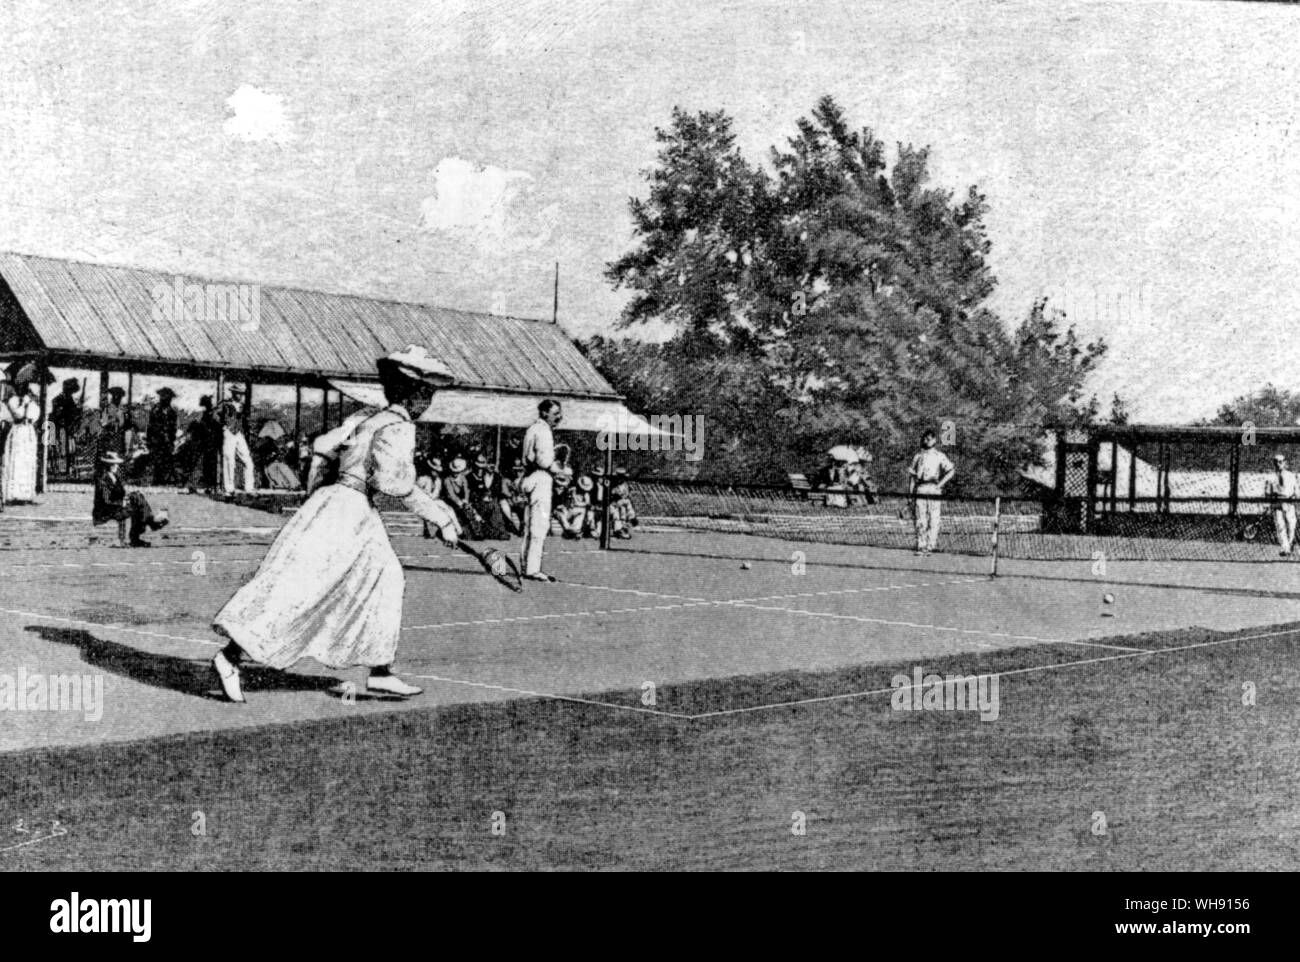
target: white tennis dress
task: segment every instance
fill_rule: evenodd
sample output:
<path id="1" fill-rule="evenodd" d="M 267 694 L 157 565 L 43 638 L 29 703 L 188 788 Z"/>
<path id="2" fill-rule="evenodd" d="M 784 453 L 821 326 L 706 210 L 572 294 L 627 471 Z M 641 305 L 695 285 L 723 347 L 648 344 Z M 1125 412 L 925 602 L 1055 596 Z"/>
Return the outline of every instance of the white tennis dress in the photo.
<path id="1" fill-rule="evenodd" d="M 393 405 L 381 410 L 368 409 L 348 417 L 340 427 L 317 438 L 315 453 L 338 461 L 338 481 L 315 490 L 273 543 L 254 577 L 229 600 L 214 619 L 214 629 L 237 643 L 253 660 L 282 669 L 307 656 L 331 668 L 387 666 L 393 662 L 400 630 L 405 576 L 371 496 L 377 491 L 403 500 L 407 508 L 434 527 L 457 526 L 452 510 L 417 488 L 414 465 L 415 427 L 404 407 Z"/>
<path id="2" fill-rule="evenodd" d="M 34 425 L 40 417 L 41 410 L 38 401 L 24 396 L 15 395 L 8 400 L 7 405 L 13 424 L 5 444 L 3 472 L 3 498 L 10 502 L 31 502 L 35 500 L 38 459 L 37 437 Z"/>

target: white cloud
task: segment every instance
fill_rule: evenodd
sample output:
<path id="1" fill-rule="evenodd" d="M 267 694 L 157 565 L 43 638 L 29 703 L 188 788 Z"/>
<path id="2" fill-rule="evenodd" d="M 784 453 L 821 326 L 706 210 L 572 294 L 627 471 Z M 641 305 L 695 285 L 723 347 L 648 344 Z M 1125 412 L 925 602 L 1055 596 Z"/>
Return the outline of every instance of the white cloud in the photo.
<path id="1" fill-rule="evenodd" d="M 459 240 L 469 240 L 483 248 L 504 253 L 534 249 L 548 241 L 559 213 L 558 205 L 553 204 L 538 210 L 533 200 L 534 179 L 528 172 L 478 164 L 455 157 L 448 157 L 439 162 L 434 172 L 434 192 L 421 203 L 422 227 L 429 230 L 455 234 Z"/>
<path id="2" fill-rule="evenodd" d="M 237 89 L 225 102 L 234 115 L 225 120 L 224 129 L 227 135 L 249 142 L 270 142 L 283 143 L 294 138 L 294 134 L 281 97 L 273 94 L 269 94 L 245 83 Z"/>

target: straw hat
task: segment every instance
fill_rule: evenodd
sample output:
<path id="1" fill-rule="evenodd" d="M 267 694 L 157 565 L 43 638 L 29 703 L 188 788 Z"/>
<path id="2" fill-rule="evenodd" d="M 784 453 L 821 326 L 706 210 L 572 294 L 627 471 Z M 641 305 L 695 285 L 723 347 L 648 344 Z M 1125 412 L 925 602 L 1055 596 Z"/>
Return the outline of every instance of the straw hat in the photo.
<path id="1" fill-rule="evenodd" d="M 124 459 L 117 453 L 110 451 L 99 458 L 101 463 L 112 465 L 120 465 L 125 463 Z"/>
<path id="2" fill-rule="evenodd" d="M 594 483 L 591 477 L 585 474 L 578 477 L 577 482 L 577 487 L 584 491 L 590 491 L 594 488 Z"/>
<path id="3" fill-rule="evenodd" d="M 451 384 L 455 379 L 449 368 L 442 362 L 431 356 L 425 348 L 417 345 L 411 345 L 401 351 L 397 351 L 377 360 L 376 365 L 379 369 L 391 368 L 410 378 L 444 386 Z"/>
<path id="4" fill-rule="evenodd" d="M 159 398 L 166 398 L 171 399 L 177 397 L 176 392 L 169 387 L 164 386 L 156 392 Z"/>
<path id="5" fill-rule="evenodd" d="M 479 454 L 475 460 L 475 467 L 480 467 L 485 468 L 490 466 L 489 461 L 484 454 Z"/>
<path id="6" fill-rule="evenodd" d="M 450 470 L 453 474 L 460 474 L 465 473 L 468 469 L 467 460 L 463 457 L 457 456 L 451 461 Z"/>

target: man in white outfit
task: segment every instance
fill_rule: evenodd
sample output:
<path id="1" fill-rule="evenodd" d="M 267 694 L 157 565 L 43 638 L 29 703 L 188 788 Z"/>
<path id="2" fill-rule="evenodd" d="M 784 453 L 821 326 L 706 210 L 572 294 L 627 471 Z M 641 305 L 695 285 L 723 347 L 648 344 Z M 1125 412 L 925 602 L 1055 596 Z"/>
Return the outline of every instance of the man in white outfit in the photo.
<path id="1" fill-rule="evenodd" d="M 520 488 L 528 497 L 528 506 L 525 515 L 525 534 L 523 548 L 524 578 L 551 583 L 557 579 L 541 570 L 544 542 L 550 527 L 552 508 L 552 472 L 556 465 L 552 432 L 562 419 L 561 404 L 549 398 L 539 404 L 539 419 L 528 428 L 524 438 L 522 455 L 526 473 Z"/>
<path id="2" fill-rule="evenodd" d="M 222 489 L 227 495 L 235 491 L 235 473 L 237 460 L 243 467 L 243 491 L 250 493 L 254 491 L 255 470 L 251 452 L 244 434 L 244 390 L 238 387 L 230 387 L 230 398 L 223 402 L 218 409 L 218 418 L 222 426 Z"/>
<path id="3" fill-rule="evenodd" d="M 922 437 L 922 449 L 913 459 L 908 473 L 910 493 L 913 497 L 917 545 L 916 554 L 927 555 L 936 550 L 939 537 L 943 488 L 952 480 L 955 469 L 949 458 L 936 447 L 937 437 L 934 431 L 926 430 Z"/>
<path id="4" fill-rule="evenodd" d="M 1277 538 L 1281 549 L 1280 555 L 1284 557 L 1291 555 L 1296 533 L 1297 514 L 1296 509 L 1296 500 L 1299 493 L 1296 475 L 1288 469 L 1286 457 L 1280 452 L 1274 455 L 1274 473 L 1267 484 L 1266 491 L 1267 495 L 1273 502 L 1273 513 Z"/>

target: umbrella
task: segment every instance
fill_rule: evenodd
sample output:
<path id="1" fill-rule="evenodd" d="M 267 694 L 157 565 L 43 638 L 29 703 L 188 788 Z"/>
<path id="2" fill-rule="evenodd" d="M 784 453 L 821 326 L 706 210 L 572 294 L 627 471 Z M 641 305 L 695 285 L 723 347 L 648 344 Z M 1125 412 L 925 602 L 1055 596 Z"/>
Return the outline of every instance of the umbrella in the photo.
<path id="1" fill-rule="evenodd" d="M 35 381 L 39 384 L 42 380 L 46 385 L 53 384 L 57 380 L 49 370 L 33 361 L 25 361 L 19 360 L 9 365 L 6 371 L 10 381 L 17 385 Z"/>
<path id="2" fill-rule="evenodd" d="M 856 463 L 861 461 L 861 455 L 859 451 L 847 445 L 837 445 L 827 452 L 828 456 L 835 460 L 847 463 Z"/>
<path id="3" fill-rule="evenodd" d="M 277 441 L 284 437 L 285 432 L 282 426 L 276 420 L 268 420 L 262 427 L 259 433 L 259 438 L 269 438 Z"/>

